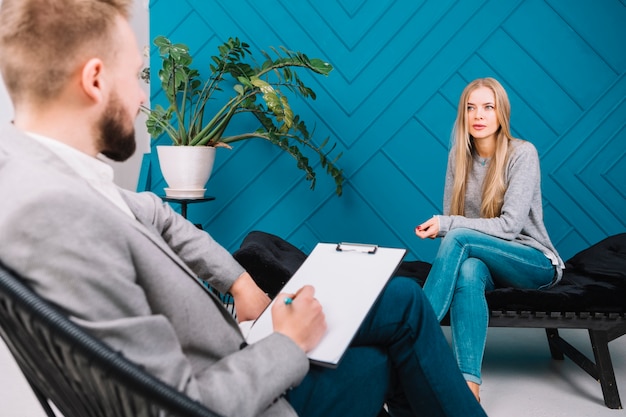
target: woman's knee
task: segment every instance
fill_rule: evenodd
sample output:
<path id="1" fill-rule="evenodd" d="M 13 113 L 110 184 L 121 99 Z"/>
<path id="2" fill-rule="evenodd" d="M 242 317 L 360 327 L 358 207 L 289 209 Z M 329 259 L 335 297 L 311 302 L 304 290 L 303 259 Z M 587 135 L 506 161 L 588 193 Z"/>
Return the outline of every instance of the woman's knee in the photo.
<path id="1" fill-rule="evenodd" d="M 446 234 L 441 243 L 439 248 L 438 257 L 450 258 L 450 256 L 455 257 L 455 253 L 465 253 L 465 249 L 475 240 L 476 232 L 470 229 L 462 228 L 453 229 Z"/>
<path id="2" fill-rule="evenodd" d="M 446 241 L 446 240 L 455 241 L 463 245 L 471 242 L 475 238 L 481 235 L 481 233 L 471 229 L 465 228 L 456 228 L 447 232 L 443 240 Z"/>
<path id="3" fill-rule="evenodd" d="M 457 282 L 457 289 L 462 288 L 466 289 L 471 288 L 479 291 L 484 292 L 490 280 L 490 273 L 488 268 L 484 262 L 477 258 L 468 258 L 461 265 Z"/>

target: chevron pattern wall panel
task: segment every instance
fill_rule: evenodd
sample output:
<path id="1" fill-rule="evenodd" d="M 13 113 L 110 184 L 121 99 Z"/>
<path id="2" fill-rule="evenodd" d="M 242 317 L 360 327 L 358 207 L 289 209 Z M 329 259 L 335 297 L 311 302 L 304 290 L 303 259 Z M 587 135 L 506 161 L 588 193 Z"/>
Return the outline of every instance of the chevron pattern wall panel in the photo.
<path id="1" fill-rule="evenodd" d="M 293 103 L 307 122 L 316 125 L 315 136 L 320 141 L 329 136 L 343 154 L 338 163 L 347 177 L 342 198 L 335 195 L 333 182 L 319 169 L 317 188 L 312 192 L 292 159 L 265 142 L 246 141 L 229 151 L 220 149 L 207 193 L 216 196 L 216 201 L 189 206 L 189 215 L 232 252 L 250 230 L 261 230 L 279 235 L 307 252 L 319 241 L 360 241 L 410 249 L 407 259 L 433 260 L 439 241 L 421 241 L 412 233 L 416 224 L 441 211 L 445 165 L 458 98 L 464 86 L 475 77 L 495 76 L 507 89 L 512 105 L 512 127 L 515 135 L 533 142 L 540 152 L 546 226 L 564 259 L 604 237 L 626 230 L 626 2 L 622 0 L 497 0 L 489 1 L 413 0 L 378 1 L 364 0 L 152 0 L 151 5 L 151 37 L 161 34 L 189 45 L 199 64 L 206 63 L 221 42 L 234 35 L 251 44 L 252 50 L 268 50 L 270 46 L 282 46 L 328 60 L 336 69 L 327 77 L 307 78 L 317 93 L 317 101 Z M 163 183 L 154 151 L 143 168 L 151 174 L 146 188 L 162 193 Z M 153 77 L 152 102 L 164 100 Z M 154 46 L 151 51 L 153 67 L 159 64 Z"/>

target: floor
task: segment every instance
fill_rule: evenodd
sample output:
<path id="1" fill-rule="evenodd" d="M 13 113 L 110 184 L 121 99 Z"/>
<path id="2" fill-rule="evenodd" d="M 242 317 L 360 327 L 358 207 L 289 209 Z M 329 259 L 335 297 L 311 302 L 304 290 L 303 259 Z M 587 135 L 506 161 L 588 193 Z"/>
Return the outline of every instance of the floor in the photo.
<path id="1" fill-rule="evenodd" d="M 481 401 L 489 417 L 626 417 L 626 410 L 611 410 L 604 405 L 600 385 L 569 360 L 559 361 L 551 360 L 544 331 L 540 329 L 511 329 L 491 328 L 489 334 L 484 363 L 483 377 L 484 381 L 481 392 Z M 5 417 L 46 417 L 5 346 L 0 341 L 0 416 Z M 626 336 L 609 343 L 622 403 L 626 406 Z M 576 330 L 561 330 L 561 334 L 571 343 L 592 359 L 592 354 L 586 331 Z M 443 329 L 449 337 L 448 328 Z"/>

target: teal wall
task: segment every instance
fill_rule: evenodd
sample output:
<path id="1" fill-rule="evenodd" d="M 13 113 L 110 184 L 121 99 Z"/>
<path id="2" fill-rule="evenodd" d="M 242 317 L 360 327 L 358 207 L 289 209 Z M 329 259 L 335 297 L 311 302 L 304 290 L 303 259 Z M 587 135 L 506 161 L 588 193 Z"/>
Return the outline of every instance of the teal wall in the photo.
<path id="1" fill-rule="evenodd" d="M 516 136 L 532 141 L 539 150 L 542 168 L 545 221 L 552 238 L 564 259 L 606 236 L 626 230 L 626 1 L 614 0 L 445 1 L 289 0 L 152 0 L 150 5 L 152 38 L 160 34 L 188 44 L 200 63 L 205 62 L 223 40 L 236 35 L 257 50 L 280 45 L 326 59 L 336 67 L 328 78 L 309 78 L 319 98 L 314 103 L 298 100 L 293 103 L 309 124 L 316 124 L 316 135 L 320 140 L 329 135 L 344 155 L 339 162 L 347 177 L 342 198 L 334 195 L 332 182 L 320 170 L 317 188 L 312 192 L 291 159 L 263 141 L 245 141 L 231 151 L 220 149 L 207 193 L 217 197 L 217 201 L 189 206 L 189 215 L 232 252 L 250 230 L 262 230 L 279 235 L 308 252 L 318 241 L 355 241 L 409 248 L 407 259 L 433 260 L 439 241 L 421 241 L 412 234 L 415 225 L 441 210 L 443 182 L 450 132 L 459 95 L 466 83 L 477 77 L 491 76 L 500 80 L 509 93 L 512 106 L 512 127 Z M 161 193 L 164 186 L 154 151 L 142 168 L 147 188 Z M 151 88 L 153 102 L 163 101 L 154 79 Z M 160 65 L 153 47 L 152 66 Z"/>

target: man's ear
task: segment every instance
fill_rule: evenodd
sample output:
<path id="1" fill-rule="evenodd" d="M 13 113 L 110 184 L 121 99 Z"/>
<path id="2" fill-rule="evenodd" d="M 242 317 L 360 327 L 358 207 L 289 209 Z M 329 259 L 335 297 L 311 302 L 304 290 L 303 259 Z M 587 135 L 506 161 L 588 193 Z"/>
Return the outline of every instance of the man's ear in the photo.
<path id="1" fill-rule="evenodd" d="M 101 59 L 97 58 L 89 59 L 82 68 L 80 84 L 83 91 L 88 98 L 96 103 L 102 102 L 104 99 L 104 79 L 103 75 L 104 69 L 104 65 Z"/>

